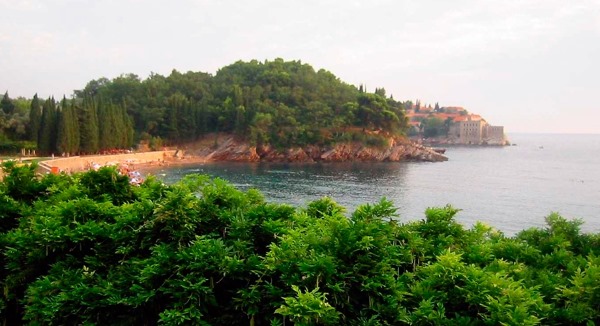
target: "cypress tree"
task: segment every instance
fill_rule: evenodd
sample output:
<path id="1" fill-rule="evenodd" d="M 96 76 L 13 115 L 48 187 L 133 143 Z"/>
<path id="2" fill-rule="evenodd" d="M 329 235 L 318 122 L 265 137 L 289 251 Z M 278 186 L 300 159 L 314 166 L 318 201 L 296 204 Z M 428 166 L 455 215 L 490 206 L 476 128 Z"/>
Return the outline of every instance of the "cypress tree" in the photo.
<path id="1" fill-rule="evenodd" d="M 105 105 L 104 101 L 99 101 L 97 109 L 98 115 L 99 144 L 100 150 L 105 150 L 111 148 L 113 143 L 111 138 L 113 137 L 113 127 L 112 123 L 113 123 L 110 110 L 110 105 Z"/>
<path id="2" fill-rule="evenodd" d="M 110 104 L 110 112 L 111 110 L 110 116 L 112 125 L 113 133 L 112 138 L 113 136 L 112 143 L 113 141 L 112 147 L 117 148 L 124 148 L 124 132 L 125 127 L 124 122 L 122 118 L 123 116 L 121 112 L 122 108 L 120 105 L 116 105 Z"/>
<path id="3" fill-rule="evenodd" d="M 70 109 L 73 117 L 73 150 L 70 152 L 74 154 L 79 153 L 79 149 L 81 140 L 81 134 L 79 122 L 79 112 L 78 108 L 75 104 L 75 101 L 73 101 L 72 100 Z"/>
<path id="4" fill-rule="evenodd" d="M 68 105 L 66 98 L 63 98 L 61 105 L 61 110 L 59 114 L 58 129 L 58 138 L 57 148 L 59 152 L 69 154 L 78 152 L 79 146 L 79 139 L 78 124 L 74 104 Z"/>
<path id="5" fill-rule="evenodd" d="M 70 153 L 74 154 L 79 152 L 80 144 L 80 129 L 77 108 L 73 100 L 69 108 L 71 117 L 70 121 L 72 130 L 72 139 Z"/>
<path id="6" fill-rule="evenodd" d="M 29 126 L 28 130 L 29 140 L 38 142 L 38 136 L 40 128 L 42 111 L 41 107 L 37 93 L 33 97 L 30 107 L 29 118 Z"/>
<path id="7" fill-rule="evenodd" d="M 111 102 L 98 101 L 98 117 L 99 147 L 104 150 L 115 148 L 124 148 L 131 147 L 133 143 L 133 123 L 127 113 L 125 106 L 121 105 L 116 105 Z"/>
<path id="8" fill-rule="evenodd" d="M 99 148 L 99 132 L 96 102 L 93 98 L 85 95 L 80 113 L 80 149 L 83 153 L 87 153 L 89 154 L 98 152 Z"/>
<path id="9" fill-rule="evenodd" d="M 124 130 L 124 148 L 129 148 L 133 146 L 134 140 L 134 126 L 133 119 L 127 114 L 127 110 L 124 106 L 121 115 L 122 113 L 122 121 L 123 119 L 125 129 Z"/>
<path id="10" fill-rule="evenodd" d="M 127 110 L 125 105 L 120 106 L 119 117 L 122 128 L 120 133 L 122 141 L 120 146 L 123 148 L 130 148 L 133 143 L 133 123 L 130 117 L 127 113 Z"/>
<path id="11" fill-rule="evenodd" d="M 57 114 L 56 107 L 56 103 L 54 98 L 48 98 L 45 102 L 42 109 L 42 113 L 39 133 L 38 136 L 38 148 L 41 153 L 48 154 L 53 153 L 56 149 Z"/>
<path id="12" fill-rule="evenodd" d="M 63 97 L 63 99 L 61 102 L 60 109 L 57 114 L 58 125 L 57 130 L 57 149 L 59 153 L 68 153 L 69 149 L 69 145 L 70 139 L 68 123 L 68 116 L 69 112 L 65 109 L 66 103 L 66 98 Z"/>

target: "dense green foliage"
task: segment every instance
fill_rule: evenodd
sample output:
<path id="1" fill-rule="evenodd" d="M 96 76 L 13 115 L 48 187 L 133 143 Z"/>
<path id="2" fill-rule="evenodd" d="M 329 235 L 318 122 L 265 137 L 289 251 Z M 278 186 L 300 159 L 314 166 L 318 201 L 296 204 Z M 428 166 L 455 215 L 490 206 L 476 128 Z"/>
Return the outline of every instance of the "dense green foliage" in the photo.
<path id="1" fill-rule="evenodd" d="M 52 98 L 47 99 L 40 110 L 37 104 L 37 97 L 33 98 L 29 118 L 34 119 L 39 115 L 39 121 L 30 120 L 30 133 L 32 137 L 37 134 L 37 150 L 44 154 L 56 153 L 69 154 L 77 154 L 81 153 L 88 154 L 114 149 L 130 148 L 134 143 L 132 120 L 127 114 L 124 106 L 115 105 L 110 101 L 106 102 L 99 98 L 91 97 L 69 100 L 65 98 L 58 103 Z"/>
<path id="2" fill-rule="evenodd" d="M 69 100 L 64 97 L 59 103 L 52 96 L 41 103 L 36 93 L 31 101 L 21 98 L 11 99 L 6 92 L 0 104 L 0 154 L 16 154 L 23 150 L 36 150 L 41 154 L 67 154 L 94 153 L 105 150 L 129 148 L 133 146 L 134 140 L 133 122 L 123 105 L 116 105 L 109 101 L 103 101 L 100 97 L 86 96 Z M 98 115 L 102 118 L 99 122 Z"/>
<path id="3" fill-rule="evenodd" d="M 261 62 L 255 60 L 248 62 L 239 61 L 221 69 L 213 76 L 203 72 L 188 72 L 183 74 L 175 70 L 167 77 L 155 74 L 142 81 L 134 74 L 123 75 L 112 80 L 105 79 L 93 80 L 82 90 L 75 92 L 80 97 L 91 94 L 126 105 L 129 114 L 133 116 L 136 131 L 141 138 L 160 137 L 172 143 L 194 140 L 208 133 L 225 132 L 241 136 L 258 145 L 266 143 L 284 146 L 310 144 L 352 139 L 357 129 L 383 130 L 395 135 L 406 131 L 406 121 L 402 103 L 386 98 L 384 88 L 379 89 L 373 94 L 364 92 L 341 81 L 330 72 L 323 70 L 315 71 L 310 65 L 295 61 L 276 60 Z"/>
<path id="4" fill-rule="evenodd" d="M 22 98 L 11 99 L 7 91 L 0 101 L 0 154 L 16 154 L 23 148 L 27 149 L 31 148 L 30 142 L 27 142 L 28 138 L 28 124 L 29 120 L 28 116 L 29 108 L 32 101 Z"/>
<path id="5" fill-rule="evenodd" d="M 201 72 L 181 73 L 175 70 L 167 77 L 154 73 L 144 80 L 133 74 L 125 74 L 111 80 L 104 78 L 90 81 L 83 89 L 75 91 L 73 98 L 58 103 L 51 97 L 42 104 L 36 96 L 26 103 L 29 111 L 24 115 L 27 124 L 19 137 L 37 141 L 39 151 L 46 153 L 91 153 L 116 148 L 128 148 L 136 140 L 173 145 L 194 141 L 210 133 L 230 133 L 258 146 L 265 144 L 283 147 L 351 141 L 381 143 L 385 137 L 403 135 L 407 129 L 407 120 L 404 113 L 404 104 L 387 97 L 384 88 L 377 88 L 373 94 L 340 81 L 335 75 L 323 69 L 316 71 L 310 65 L 299 62 L 277 59 L 272 61 L 237 62 L 221 69 L 214 75 Z M 16 116 L 14 101 L 6 93 L 2 101 L 0 113 L 0 132 L 2 132 L 2 116 Z"/>
<path id="6" fill-rule="evenodd" d="M 400 223 L 389 200 L 359 207 L 350 215 L 329 198 L 317 200 L 300 209 L 285 205 L 266 203 L 258 191 L 240 192 L 224 181 L 203 176 L 189 177 L 174 185 L 166 185 L 150 177 L 141 187 L 130 186 L 128 179 L 109 167 L 83 174 L 35 176 L 35 166 L 18 167 L 12 162 L 4 163 L 5 177 L 0 186 L 0 279 L 4 290 L 0 304 L 0 316 L 5 324 L 66 325 L 183 325 L 400 325 L 404 324 L 497 325 L 589 325 L 600 322 L 600 236 L 580 233 L 578 221 L 568 221 L 555 214 L 549 215 L 547 228 L 526 230 L 512 238 L 479 223 L 468 230 L 454 220 L 457 210 L 451 207 L 427 209 L 424 220 Z"/>

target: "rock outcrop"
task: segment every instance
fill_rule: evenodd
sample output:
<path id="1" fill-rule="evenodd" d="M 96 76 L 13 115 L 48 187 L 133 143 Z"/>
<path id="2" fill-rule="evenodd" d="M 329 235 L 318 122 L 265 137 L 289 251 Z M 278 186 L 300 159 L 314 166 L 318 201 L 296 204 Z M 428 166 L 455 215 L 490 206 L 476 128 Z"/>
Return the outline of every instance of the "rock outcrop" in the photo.
<path id="1" fill-rule="evenodd" d="M 297 147 L 283 150 L 278 150 L 269 146 L 265 146 L 258 149 L 244 142 L 235 141 L 233 137 L 227 137 L 216 146 L 202 148 L 194 151 L 187 151 L 192 155 L 201 157 L 208 161 L 256 162 L 313 162 L 317 161 L 332 162 L 361 161 L 422 161 L 433 162 L 446 161 L 448 158 L 428 147 L 403 139 L 390 139 L 388 146 L 383 148 L 375 147 L 369 147 L 359 143 L 343 143 L 325 147 L 321 147 L 312 145 L 301 148 Z"/>
<path id="2" fill-rule="evenodd" d="M 228 137 L 215 148 L 205 148 L 194 154 L 203 157 L 207 160 L 216 161 L 249 162 L 257 162 L 261 160 L 261 157 L 257 154 L 256 147 L 252 147 L 245 143 L 236 142 L 233 137 Z"/>

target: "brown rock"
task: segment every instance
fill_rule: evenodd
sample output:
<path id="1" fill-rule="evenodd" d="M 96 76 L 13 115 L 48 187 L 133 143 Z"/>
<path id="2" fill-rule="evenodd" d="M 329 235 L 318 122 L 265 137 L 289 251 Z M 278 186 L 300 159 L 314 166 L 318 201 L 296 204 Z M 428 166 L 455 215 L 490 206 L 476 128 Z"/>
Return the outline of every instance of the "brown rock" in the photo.
<path id="1" fill-rule="evenodd" d="M 390 146 L 382 148 L 368 147 L 358 143 L 344 143 L 325 148 L 313 145 L 309 145 L 304 148 L 293 148 L 283 151 L 279 151 L 270 146 L 263 146 L 259 149 L 250 146 L 246 143 L 238 143 L 230 136 L 222 142 L 216 149 L 206 148 L 199 149 L 197 153 L 210 160 L 219 161 L 256 162 L 260 161 L 279 162 L 306 162 L 321 161 L 332 162 L 355 161 L 389 161 L 396 162 L 406 160 L 438 162 L 448 160 L 445 156 L 434 151 L 430 148 L 409 141 L 405 139 L 389 139 Z"/>
<path id="2" fill-rule="evenodd" d="M 313 162 L 313 159 L 301 148 L 294 148 L 296 149 L 292 149 L 288 150 L 287 156 L 287 160 L 290 162 Z"/>

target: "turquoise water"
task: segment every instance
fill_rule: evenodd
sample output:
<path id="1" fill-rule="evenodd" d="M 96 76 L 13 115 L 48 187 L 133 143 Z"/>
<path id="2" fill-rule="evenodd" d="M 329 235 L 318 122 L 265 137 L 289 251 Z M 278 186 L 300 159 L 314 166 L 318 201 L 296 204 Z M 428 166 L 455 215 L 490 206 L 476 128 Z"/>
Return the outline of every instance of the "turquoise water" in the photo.
<path id="1" fill-rule="evenodd" d="M 468 226 L 479 220 L 499 229 L 507 234 L 513 234 L 525 228 L 544 225 L 544 217 L 551 212 L 558 212 L 567 218 L 582 218 L 585 222 L 582 230 L 590 232 L 600 232 L 600 165 L 595 160 L 600 157 L 600 135 L 513 134 L 508 137 L 518 146 L 500 147 L 448 147 L 446 153 L 450 161 L 439 163 L 421 163 L 417 162 L 280 164 L 264 163 L 211 163 L 161 169 L 152 172 L 168 183 L 177 181 L 184 175 L 192 173 L 202 173 L 228 180 L 240 189 L 256 188 L 262 191 L 267 200 L 301 206 L 312 200 L 325 196 L 330 196 L 351 211 L 360 204 L 377 202 L 382 196 L 392 200 L 397 207 L 401 220 L 415 220 L 424 218 L 424 210 L 428 207 L 450 204 L 461 209 L 456 219 Z"/>

